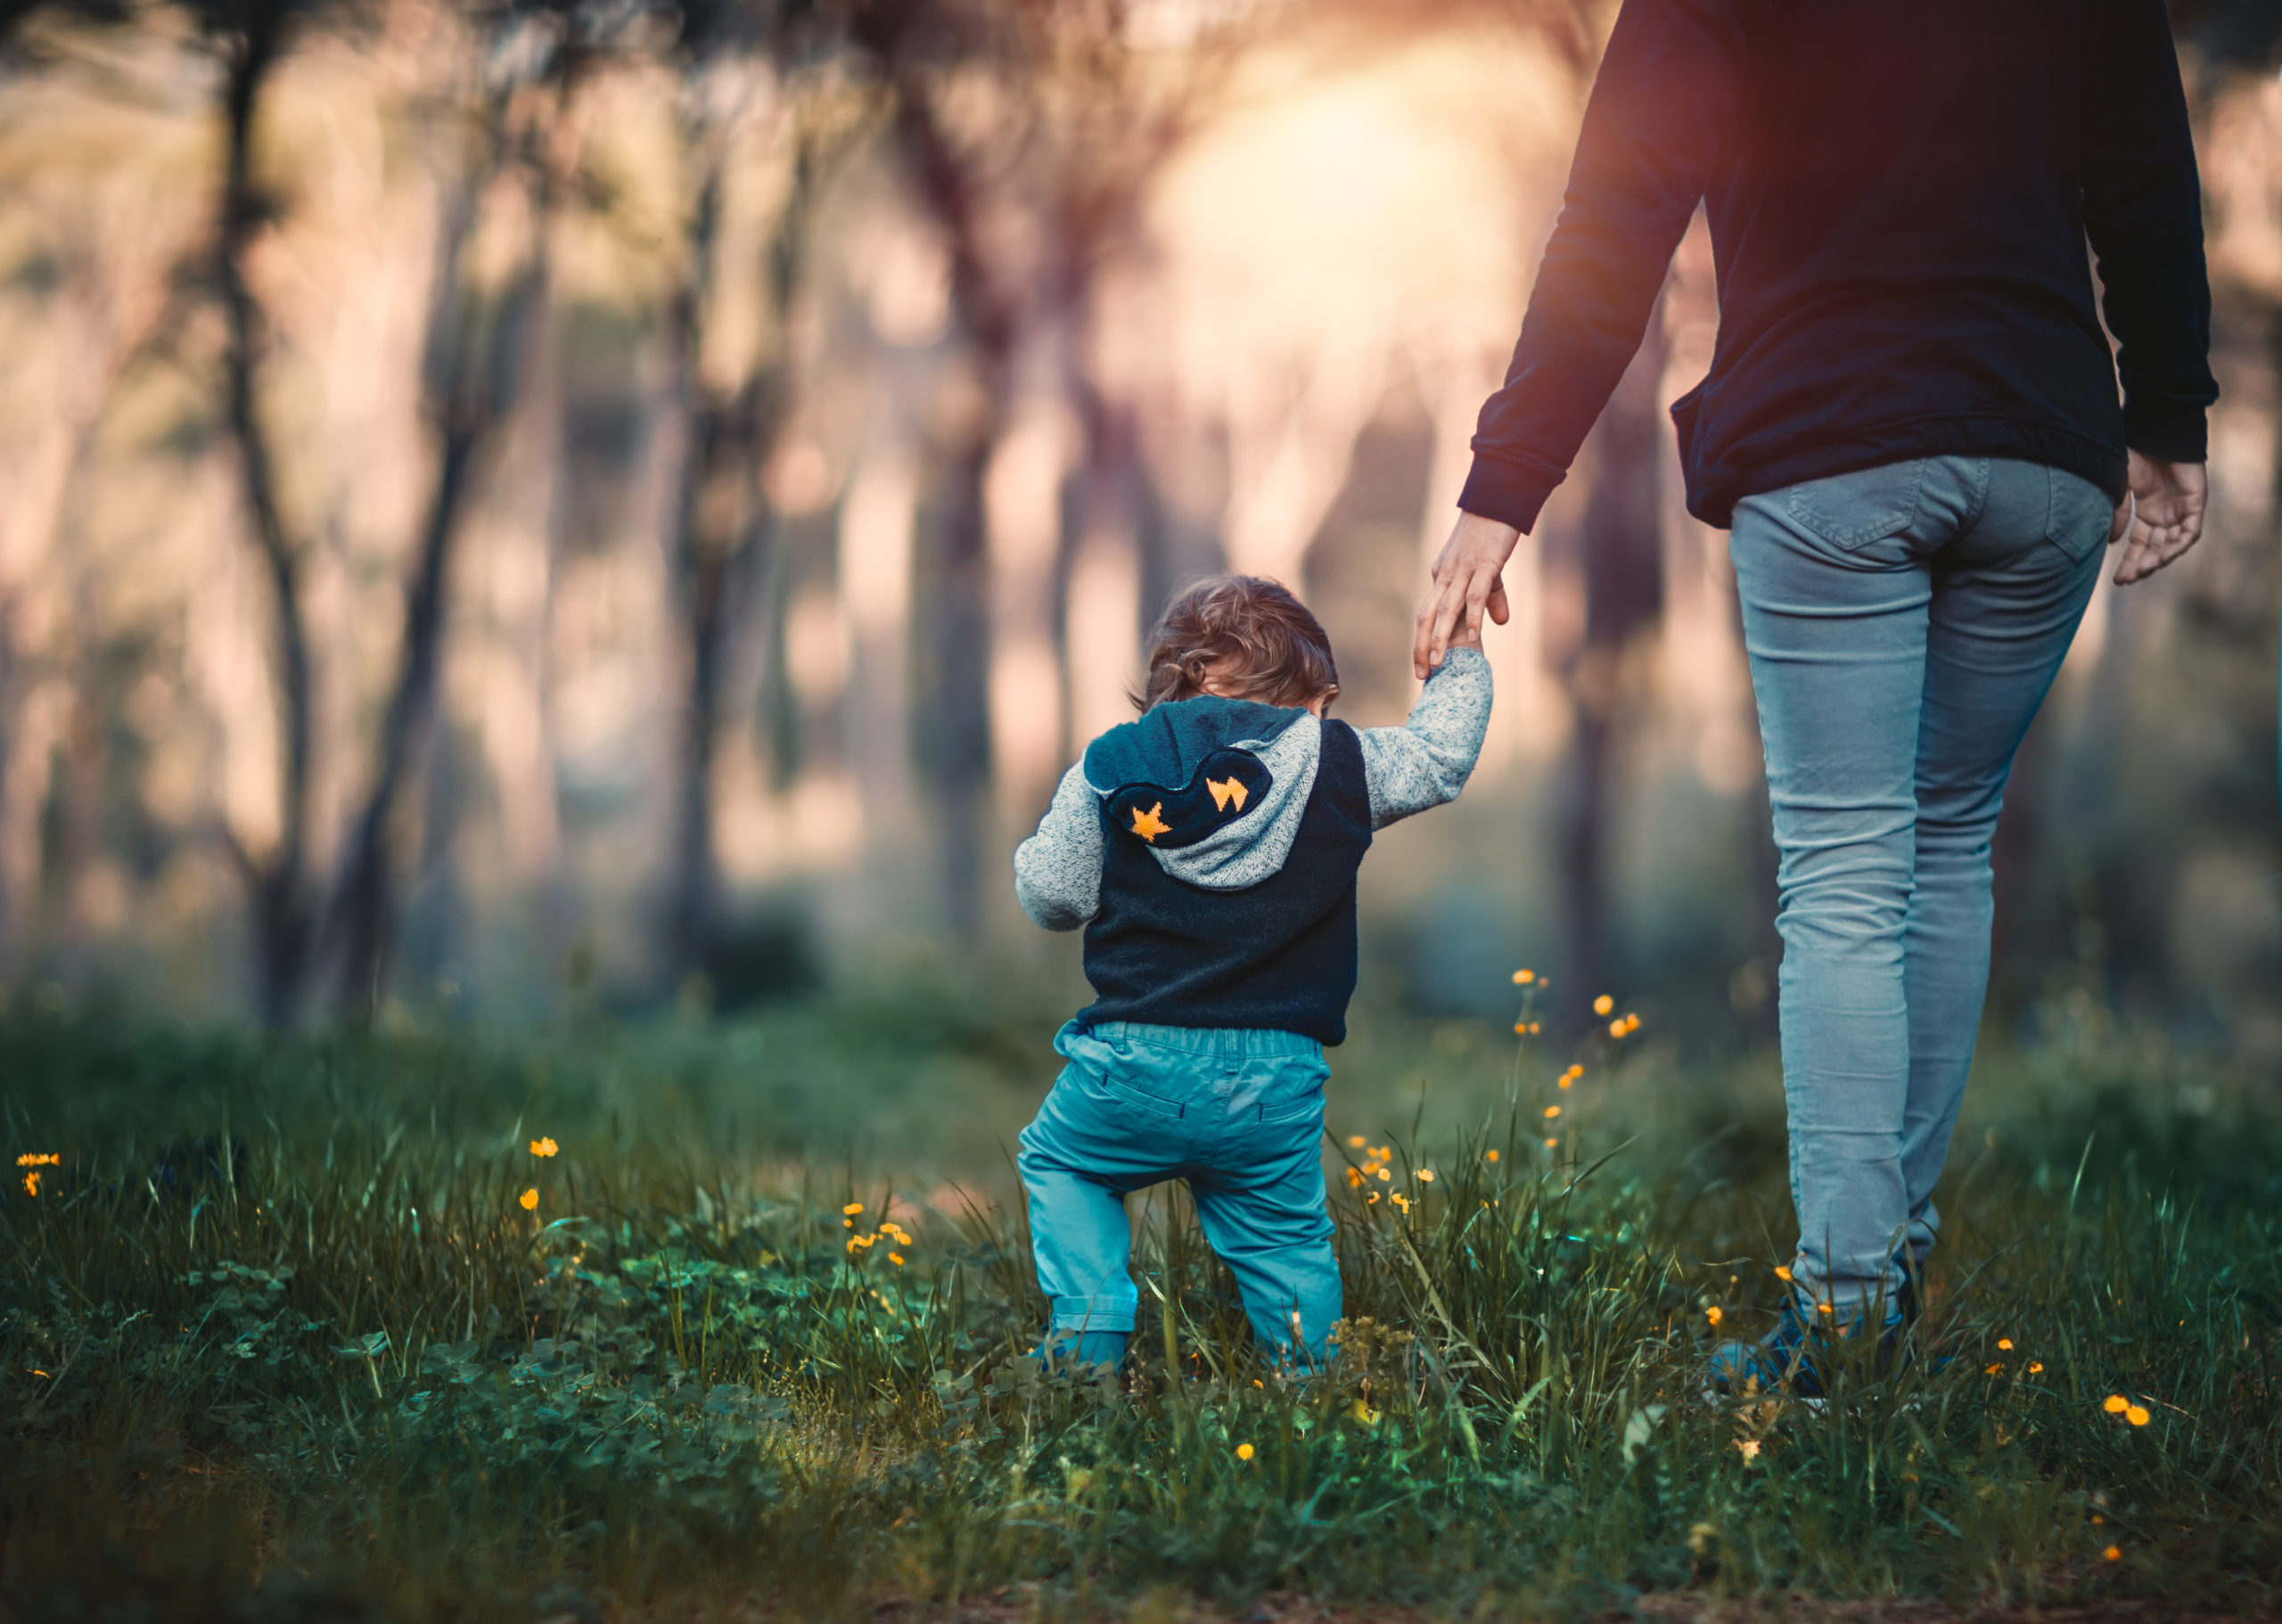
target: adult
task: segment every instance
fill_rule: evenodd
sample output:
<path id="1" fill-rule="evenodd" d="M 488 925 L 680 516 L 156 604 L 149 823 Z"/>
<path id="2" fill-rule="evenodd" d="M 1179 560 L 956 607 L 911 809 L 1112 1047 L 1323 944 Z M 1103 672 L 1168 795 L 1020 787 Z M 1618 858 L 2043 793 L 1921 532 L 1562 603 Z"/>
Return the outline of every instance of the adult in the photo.
<path id="1" fill-rule="evenodd" d="M 1418 618 L 1414 660 L 1423 677 L 1460 621 L 1507 619 L 1501 569 L 1568 467 L 1638 344 L 1673 250 L 1701 201 L 1714 244 L 1721 320 L 1709 375 L 1673 406 L 1692 514 L 1728 529 L 1779 850 L 1780 1023 L 1799 1244 L 1787 1309 L 1767 1344 L 1724 1350 L 1722 1371 L 1816 1387 L 1820 1329 L 1899 1324 L 1939 1226 L 1931 1197 L 1961 1104 L 1986 988 L 1992 907 L 1990 845 L 2012 758 L 2073 640 L 2108 543 L 2125 542 L 2115 582 L 2140 582 L 2196 541 L 2204 512 L 2209 313 L 2197 171 L 2175 53 L 2161 0 L 1625 0 L 1590 96 L 1567 188 L 1505 383 L 1482 408 L 1459 516 Z"/>

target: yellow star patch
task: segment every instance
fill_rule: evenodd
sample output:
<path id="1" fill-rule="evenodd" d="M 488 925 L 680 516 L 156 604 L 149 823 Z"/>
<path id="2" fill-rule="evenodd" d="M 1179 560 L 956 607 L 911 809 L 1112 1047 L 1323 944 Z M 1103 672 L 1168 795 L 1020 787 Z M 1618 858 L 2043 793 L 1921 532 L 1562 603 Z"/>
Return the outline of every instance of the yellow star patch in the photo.
<path id="1" fill-rule="evenodd" d="M 1133 818 L 1131 833 L 1151 844 L 1158 835 L 1172 832 L 1171 826 L 1162 819 L 1162 802 L 1160 801 L 1145 813 L 1137 808 L 1131 808 Z"/>
<path id="2" fill-rule="evenodd" d="M 1205 782 L 1214 800 L 1216 809 L 1224 810 L 1232 803 L 1240 813 L 1247 800 L 1248 791 L 1241 781 L 1232 775 L 1226 782 L 1218 782 L 1207 778 Z"/>

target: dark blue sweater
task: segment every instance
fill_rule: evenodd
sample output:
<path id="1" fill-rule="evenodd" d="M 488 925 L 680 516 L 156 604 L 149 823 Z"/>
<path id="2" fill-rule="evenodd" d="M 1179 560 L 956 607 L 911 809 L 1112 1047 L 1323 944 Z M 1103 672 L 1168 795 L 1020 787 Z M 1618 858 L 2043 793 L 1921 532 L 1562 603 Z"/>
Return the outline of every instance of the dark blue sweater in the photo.
<path id="1" fill-rule="evenodd" d="M 1709 375 L 1674 406 L 1692 513 L 1724 527 L 1740 496 L 1917 455 L 1979 455 L 2032 460 L 2081 474 L 2122 499 L 2127 445 L 2162 460 L 2202 461 L 2212 381 L 2199 184 L 2173 45 L 2160 0 L 1625 0 L 1593 88 L 1558 225 L 1547 249 L 1506 383 L 1483 406 L 1461 508 L 1527 529 L 1563 477 L 1639 342 L 1671 255 L 1700 200 L 1706 207 L 1715 254 L 1721 320 Z M 2093 257 L 2119 351 L 2113 359 L 2094 304 Z"/>

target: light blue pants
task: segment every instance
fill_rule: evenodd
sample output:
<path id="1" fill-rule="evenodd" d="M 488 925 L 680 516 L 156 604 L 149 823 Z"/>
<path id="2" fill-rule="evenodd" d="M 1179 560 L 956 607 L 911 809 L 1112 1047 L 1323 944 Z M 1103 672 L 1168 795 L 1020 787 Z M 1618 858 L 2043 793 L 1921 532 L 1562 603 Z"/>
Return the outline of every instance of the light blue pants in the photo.
<path id="1" fill-rule="evenodd" d="M 1342 1301 L 1326 1205 L 1320 1149 L 1327 1068 L 1318 1042 L 1290 1032 L 1104 1023 L 1086 1031 L 1071 1022 L 1055 1039 L 1068 1064 L 1021 1139 L 1017 1165 L 1026 1190 L 1039 1284 L 1053 1304 L 1050 1341 L 1079 1338 L 1084 1358 L 1117 1357 L 1134 1325 L 1138 1295 L 1129 1270 L 1130 1232 L 1123 1199 L 1133 1191 L 1174 1177 L 1188 1180 L 1205 1237 L 1236 1277 L 1258 1344 L 1279 1357 L 1318 1363 Z"/>
<path id="2" fill-rule="evenodd" d="M 2101 489 L 2073 474 L 2016 460 L 1935 456 L 1804 483 L 1739 503 L 1730 543 L 1763 742 L 1779 862 L 1780 1019 L 1793 1192 L 1802 1234 L 1793 1276 L 1801 1296 L 1848 1317 L 1892 1295 L 1933 1248 L 1940 1222 L 1932 1201 L 1965 1091 L 1988 980 L 1992 911 L 1991 845 L 2012 759 L 2062 662 L 2096 581 L 2113 509 Z"/>

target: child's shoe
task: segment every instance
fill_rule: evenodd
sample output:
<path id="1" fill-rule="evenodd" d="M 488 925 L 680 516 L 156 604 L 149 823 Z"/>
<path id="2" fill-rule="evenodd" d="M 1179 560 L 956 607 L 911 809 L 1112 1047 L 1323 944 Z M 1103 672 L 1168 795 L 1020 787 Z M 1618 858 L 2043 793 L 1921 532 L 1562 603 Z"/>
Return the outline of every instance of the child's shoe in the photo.
<path id="1" fill-rule="evenodd" d="M 1092 1377 L 1105 1374 L 1113 1380 L 1121 1369 L 1129 1340 L 1129 1333 L 1100 1331 L 1064 1332 L 1050 1333 L 1033 1355 L 1045 1367 L 1048 1374 L 1062 1371 Z"/>

